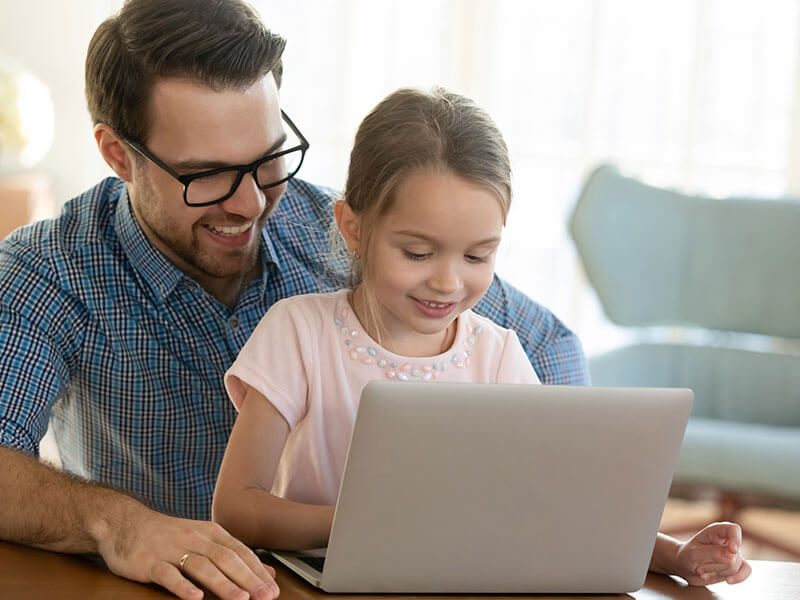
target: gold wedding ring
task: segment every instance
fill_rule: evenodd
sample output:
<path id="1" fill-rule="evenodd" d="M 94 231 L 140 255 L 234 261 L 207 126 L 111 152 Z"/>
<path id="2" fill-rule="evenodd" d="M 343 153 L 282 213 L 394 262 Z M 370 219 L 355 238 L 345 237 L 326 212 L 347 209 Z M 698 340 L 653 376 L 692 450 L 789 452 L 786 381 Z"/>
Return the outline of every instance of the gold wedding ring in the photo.
<path id="1" fill-rule="evenodd" d="M 184 568 L 187 561 L 190 556 L 190 553 L 186 553 L 180 558 L 179 565 L 179 569 L 183 574 L 184 572 Z"/>

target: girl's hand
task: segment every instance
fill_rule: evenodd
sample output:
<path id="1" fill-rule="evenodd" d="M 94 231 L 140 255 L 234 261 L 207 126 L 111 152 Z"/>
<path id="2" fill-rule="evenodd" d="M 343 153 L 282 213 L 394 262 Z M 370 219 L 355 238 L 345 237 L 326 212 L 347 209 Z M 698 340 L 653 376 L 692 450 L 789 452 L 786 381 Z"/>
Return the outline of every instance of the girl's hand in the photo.
<path id="1" fill-rule="evenodd" d="M 738 524 L 727 522 L 719 522 L 708 525 L 687 541 L 680 544 L 676 554 L 677 568 L 675 574 L 685 579 L 691 585 L 703 586 L 724 581 L 730 584 L 740 583 L 750 575 L 752 569 L 741 553 L 742 533 Z"/>

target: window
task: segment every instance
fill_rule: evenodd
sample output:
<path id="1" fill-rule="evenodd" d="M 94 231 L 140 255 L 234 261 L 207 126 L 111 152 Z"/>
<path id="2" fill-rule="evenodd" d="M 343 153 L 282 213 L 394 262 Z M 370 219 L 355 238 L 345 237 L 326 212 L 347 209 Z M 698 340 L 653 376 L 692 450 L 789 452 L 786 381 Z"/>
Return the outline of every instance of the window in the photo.
<path id="1" fill-rule="evenodd" d="M 589 353 L 613 338 L 582 276 L 565 226 L 584 175 L 597 163 L 608 161 L 655 184 L 676 187 L 691 193 L 777 195 L 787 193 L 800 139 L 800 129 L 793 123 L 798 11 L 797 0 L 674 0 L 670 2 L 611 0 L 297 0 L 290 5 L 278 0 L 255 2 L 268 25 L 287 36 L 283 100 L 312 142 L 301 176 L 328 185 L 343 187 L 352 136 L 361 118 L 383 96 L 399 86 L 441 84 L 472 96 L 493 115 L 507 138 L 514 167 L 515 197 L 498 264 L 498 273 L 555 312 L 580 334 Z"/>

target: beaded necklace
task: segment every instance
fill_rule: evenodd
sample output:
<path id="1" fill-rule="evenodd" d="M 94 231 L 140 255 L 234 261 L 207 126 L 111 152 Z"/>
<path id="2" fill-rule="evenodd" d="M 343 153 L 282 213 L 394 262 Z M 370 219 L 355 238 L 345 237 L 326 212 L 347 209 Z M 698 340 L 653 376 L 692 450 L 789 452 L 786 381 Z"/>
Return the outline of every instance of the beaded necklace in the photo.
<path id="1" fill-rule="evenodd" d="M 461 369 L 469 365 L 474 345 L 484 328 L 480 326 L 474 328 L 468 324 L 466 339 L 459 344 L 459 334 L 457 330 L 455 342 L 450 351 L 434 358 L 433 362 L 419 362 L 413 359 L 400 359 L 396 356 L 387 356 L 386 351 L 366 336 L 362 336 L 358 328 L 348 326 L 347 322 L 353 314 L 351 308 L 343 307 L 334 315 L 333 322 L 338 329 L 347 354 L 351 360 L 367 365 L 374 365 L 376 369 L 382 370 L 386 378 L 406 381 L 411 379 L 426 380 L 435 380 L 439 374 L 451 368 Z M 365 342 L 360 344 L 362 338 L 366 338 Z"/>

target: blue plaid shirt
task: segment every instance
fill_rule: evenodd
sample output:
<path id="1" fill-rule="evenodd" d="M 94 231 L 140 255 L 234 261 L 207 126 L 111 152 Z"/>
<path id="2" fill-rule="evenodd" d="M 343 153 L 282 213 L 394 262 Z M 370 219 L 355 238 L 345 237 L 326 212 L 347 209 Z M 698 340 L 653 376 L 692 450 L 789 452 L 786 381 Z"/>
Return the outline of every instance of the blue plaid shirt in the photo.
<path id="1" fill-rule="evenodd" d="M 148 241 L 132 213 L 124 183 L 111 177 L 65 205 L 59 217 L 35 223 L 11 234 L 0 247 L 0 443 L 33 454 L 51 421 L 65 470 L 127 491 L 163 513 L 207 520 L 217 473 L 236 414 L 224 391 L 223 376 L 263 314 L 276 300 L 297 294 L 331 290 L 342 285 L 326 261 L 333 192 L 293 179 L 276 212 L 268 219 L 261 239 L 262 276 L 246 287 L 233 310 L 220 303 L 159 253 Z M 588 383 L 585 359 L 578 340 L 552 314 L 497 278 L 476 311 L 516 331 L 543 383 Z"/>

